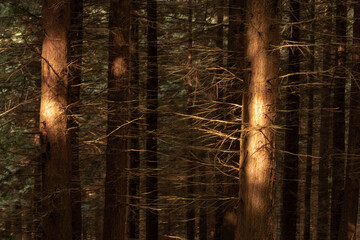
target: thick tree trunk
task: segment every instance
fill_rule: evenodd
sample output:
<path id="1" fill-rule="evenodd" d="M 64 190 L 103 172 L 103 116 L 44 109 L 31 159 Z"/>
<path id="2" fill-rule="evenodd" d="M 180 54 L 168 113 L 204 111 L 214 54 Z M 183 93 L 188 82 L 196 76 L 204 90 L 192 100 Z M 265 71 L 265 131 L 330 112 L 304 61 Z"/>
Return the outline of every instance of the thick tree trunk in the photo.
<path id="1" fill-rule="evenodd" d="M 348 152 L 348 160 L 346 170 L 346 177 L 345 190 L 342 213 L 341 228 L 338 240 L 351 240 L 356 239 L 356 233 L 357 217 L 359 201 L 360 173 L 360 109 L 359 105 L 360 99 L 359 83 L 360 75 L 360 3 L 355 3 L 354 12 L 353 36 L 354 40 L 353 45 L 353 70 L 351 82 L 350 116 L 349 124 L 350 130 L 349 129 Z"/>
<path id="2" fill-rule="evenodd" d="M 337 0 L 336 3 L 336 51 L 335 66 L 336 68 L 334 82 L 334 98 L 333 102 L 335 110 L 333 114 L 334 123 L 333 124 L 333 144 L 332 165 L 331 215 L 331 221 L 330 236 L 332 240 L 337 240 L 338 238 L 340 227 L 341 212 L 344 190 L 345 151 L 345 88 L 346 76 L 345 61 L 346 55 L 345 51 L 346 37 L 346 31 L 347 23 L 346 19 L 347 15 L 346 6 L 346 1 Z"/>
<path id="3" fill-rule="evenodd" d="M 128 166 L 128 136 L 129 128 L 127 124 L 129 119 L 129 86 L 130 82 L 129 75 L 129 60 L 130 54 L 129 50 L 130 24 L 130 0 L 112 0 L 110 3 L 110 11 L 109 26 L 110 32 L 108 87 L 108 121 L 107 132 L 108 136 L 106 154 L 105 203 L 103 233 L 103 239 L 110 240 L 124 240 L 126 236 L 127 202 L 127 186 L 126 169 Z"/>
<path id="4" fill-rule="evenodd" d="M 68 42 L 67 38 L 70 22 L 70 3 L 59 0 L 45 0 L 43 3 L 43 12 L 45 36 L 43 41 L 42 56 L 42 77 L 41 96 L 40 117 L 41 149 L 43 165 L 43 208 L 44 218 L 42 219 L 44 235 L 42 239 L 57 240 L 68 240 L 72 238 L 71 197 L 70 199 L 71 179 L 71 152 L 70 139 L 67 131 L 68 125 L 67 114 L 66 110 L 68 105 L 68 63 L 67 59 L 68 47 Z"/>
<path id="5" fill-rule="evenodd" d="M 140 202 L 139 200 L 140 178 L 137 172 L 140 166 L 140 162 L 139 123 L 140 114 L 139 113 L 139 92 L 140 88 L 139 81 L 139 49 L 138 45 L 139 39 L 139 18 L 138 14 L 139 8 L 137 1 L 132 1 L 131 32 L 131 85 L 130 92 L 132 100 L 131 109 L 131 126 L 130 154 L 129 152 L 131 174 L 129 181 L 129 188 L 130 204 L 129 208 L 128 231 L 130 239 L 138 239 L 139 237 L 140 214 L 139 207 Z"/>
<path id="6" fill-rule="evenodd" d="M 329 211 L 329 185 L 328 181 L 329 171 L 329 155 L 330 123 L 331 119 L 330 116 L 331 90 L 331 86 L 330 81 L 328 76 L 323 76 L 323 85 L 321 88 L 321 108 L 320 131 L 320 158 L 319 162 L 318 189 L 318 208 L 317 231 L 317 239 L 321 240 L 323 239 L 327 239 L 329 234 L 329 219 L 328 215 Z M 327 44 L 329 44 L 331 39 L 329 35 L 331 28 L 331 24 L 327 18 L 324 24 L 325 24 L 323 32 L 325 35 L 323 38 L 324 47 L 323 52 L 323 69 L 326 71 L 329 67 L 329 59 L 331 59 L 331 53 Z M 331 16 L 331 10 L 330 6 L 324 6 L 324 16 Z"/>
<path id="7" fill-rule="evenodd" d="M 158 115 L 157 111 L 158 105 L 158 75 L 157 52 L 157 0 L 147 0 L 147 8 L 148 28 L 147 41 L 148 45 L 147 68 L 148 77 L 146 86 L 147 94 L 146 98 L 147 102 L 146 125 L 146 165 L 148 172 L 146 180 L 147 203 L 146 218 L 146 240 L 158 240 L 158 211 L 156 210 L 158 201 L 158 192 L 157 165 L 158 167 L 157 158 L 157 121 Z"/>
<path id="8" fill-rule="evenodd" d="M 278 22 L 278 0 L 249 0 L 247 4 L 247 10 L 248 14 L 247 19 L 248 23 L 247 36 L 248 43 L 247 50 L 247 56 L 250 63 L 250 72 L 247 81 L 247 90 L 244 94 L 243 109 L 243 124 L 241 140 L 240 181 L 238 217 L 236 235 L 235 239 L 274 239 L 274 216 L 273 189 L 275 161 L 274 159 L 275 131 L 271 127 L 275 124 L 276 110 L 277 88 L 278 84 L 277 81 L 279 66 L 279 56 L 278 51 L 274 50 L 274 46 L 278 46 L 280 37 Z"/>
<path id="9" fill-rule="evenodd" d="M 296 232 L 297 218 L 298 190 L 298 168 L 299 160 L 297 155 L 299 152 L 299 91 L 297 91 L 300 77 L 296 74 L 300 72 L 300 48 L 296 47 L 289 49 L 289 59 L 288 72 L 293 75 L 288 78 L 288 83 L 286 95 L 286 119 L 285 142 L 285 150 L 283 172 L 282 199 L 281 224 L 281 239 L 288 240 L 296 240 L 297 230 Z M 295 0 L 290 1 L 291 14 L 290 15 L 290 22 L 294 23 L 299 21 L 300 17 L 300 3 Z M 295 25 L 292 30 L 290 40 L 295 45 L 300 41 L 300 29 Z"/>
<path id="10" fill-rule="evenodd" d="M 70 109 L 72 117 L 70 119 L 70 128 L 69 133 L 71 141 L 72 153 L 72 189 L 71 193 L 72 209 L 72 229 L 73 233 L 72 240 L 81 240 L 82 224 L 81 199 L 81 187 L 79 163 L 79 125 L 76 119 L 77 115 L 79 115 L 80 87 L 81 82 L 82 52 L 83 29 L 82 25 L 83 5 L 82 0 L 71 1 L 71 19 L 69 39 L 70 44 L 69 55 L 70 60 L 69 89 L 70 101 L 71 105 Z"/>

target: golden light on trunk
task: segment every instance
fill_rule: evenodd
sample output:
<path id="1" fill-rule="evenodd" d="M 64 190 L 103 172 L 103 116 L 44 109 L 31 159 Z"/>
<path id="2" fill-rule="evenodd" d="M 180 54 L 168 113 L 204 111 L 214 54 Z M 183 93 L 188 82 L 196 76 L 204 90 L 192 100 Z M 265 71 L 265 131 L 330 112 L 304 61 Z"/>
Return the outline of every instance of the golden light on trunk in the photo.
<path id="1" fill-rule="evenodd" d="M 44 213 L 43 225 L 44 235 L 44 239 L 60 240 L 66 240 L 71 239 L 72 230 L 71 223 L 71 202 L 70 198 L 71 180 L 71 151 L 69 138 L 67 132 L 67 126 L 68 122 L 66 114 L 66 110 L 68 103 L 67 51 L 67 36 L 69 28 L 69 23 L 70 7 L 69 2 L 65 2 L 60 0 L 49 0 L 43 2 L 44 29 L 45 33 L 42 50 L 42 76 L 41 95 L 40 118 L 41 146 L 41 150 L 43 165 L 42 173 L 43 189 L 43 199 L 42 201 Z"/>
<path id="2" fill-rule="evenodd" d="M 240 179 L 240 189 L 239 193 L 240 201 L 238 211 L 238 219 L 236 235 L 236 239 L 273 239 L 273 182 L 275 162 L 274 157 L 274 149 L 275 133 L 273 128 L 275 120 L 276 112 L 277 80 L 279 61 L 278 52 L 272 49 L 279 44 L 279 33 L 277 23 L 278 4 L 276 0 L 248 0 L 247 5 L 248 14 L 247 19 L 248 23 L 247 36 L 248 45 L 247 48 L 247 57 L 251 66 L 246 82 L 243 101 L 243 124 L 241 140 Z"/>

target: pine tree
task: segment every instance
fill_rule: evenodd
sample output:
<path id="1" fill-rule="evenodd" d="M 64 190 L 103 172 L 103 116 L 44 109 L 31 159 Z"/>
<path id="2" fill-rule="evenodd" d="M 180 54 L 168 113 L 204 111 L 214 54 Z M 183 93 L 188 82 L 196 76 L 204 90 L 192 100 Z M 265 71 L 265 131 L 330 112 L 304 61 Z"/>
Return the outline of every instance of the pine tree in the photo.
<path id="1" fill-rule="evenodd" d="M 71 179 L 71 166 L 72 168 L 70 139 L 67 130 L 68 126 L 67 113 L 68 99 L 69 95 L 68 90 L 68 60 L 67 56 L 69 43 L 67 38 L 70 24 L 70 3 L 59 0 L 48 0 L 43 2 L 43 7 L 44 29 L 45 33 L 42 50 L 42 75 L 40 117 L 41 147 L 42 160 L 43 168 L 42 173 L 43 197 L 42 201 L 43 205 L 43 223 L 44 239 L 51 239 L 68 240 L 72 238 L 71 197 L 70 199 Z"/>
<path id="2" fill-rule="evenodd" d="M 130 1 L 126 0 L 112 0 L 110 8 L 109 27 L 110 31 L 109 46 L 108 91 L 108 114 L 106 162 L 105 197 L 103 239 L 112 240 L 118 239 L 125 240 L 126 236 L 127 204 L 127 181 L 126 170 L 128 166 L 129 156 L 128 158 L 129 142 L 128 136 L 129 132 L 128 119 L 129 121 L 129 100 L 130 96 L 129 91 L 130 80 L 129 73 L 130 63 L 129 65 L 130 54 L 129 50 L 130 30 Z"/>
<path id="3" fill-rule="evenodd" d="M 148 46 L 147 53 L 147 79 L 146 88 L 147 94 L 146 99 L 147 103 L 146 124 L 146 166 L 148 169 L 148 175 L 146 179 L 146 195 L 148 208 L 146 211 L 146 240 L 158 240 L 158 226 L 159 222 L 157 206 L 158 200 L 158 189 L 157 168 L 158 164 L 157 149 L 157 133 L 156 135 L 158 116 L 158 73 L 157 50 L 157 0 L 147 0 L 147 17 L 148 23 L 147 42 Z"/>
<path id="4" fill-rule="evenodd" d="M 277 82 L 279 66 L 279 54 L 274 48 L 278 46 L 280 38 L 278 24 L 278 1 L 274 0 L 270 1 L 266 0 L 249 0 L 247 3 L 247 27 L 247 57 L 250 63 L 250 72 L 246 84 L 246 90 L 244 94 L 243 109 L 242 117 L 243 123 L 241 142 L 240 175 L 240 184 L 237 229 L 235 239 L 273 239 L 274 228 L 273 221 L 274 217 L 273 212 L 273 196 L 274 170 L 275 166 L 274 153 L 275 133 L 273 127 L 275 123 L 276 111 Z"/>

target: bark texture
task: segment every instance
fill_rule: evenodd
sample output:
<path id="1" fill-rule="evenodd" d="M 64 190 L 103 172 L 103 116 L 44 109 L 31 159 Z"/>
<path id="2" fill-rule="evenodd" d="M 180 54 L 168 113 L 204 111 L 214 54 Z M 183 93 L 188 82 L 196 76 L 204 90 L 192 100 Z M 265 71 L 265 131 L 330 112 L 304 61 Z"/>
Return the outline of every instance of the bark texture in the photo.
<path id="1" fill-rule="evenodd" d="M 68 240 L 72 238 L 71 197 L 70 199 L 71 179 L 71 151 L 70 140 L 67 129 L 68 125 L 67 114 L 66 110 L 68 105 L 68 65 L 67 61 L 68 45 L 68 41 L 67 37 L 70 23 L 70 5 L 68 1 L 54 0 L 44 0 L 43 6 L 44 29 L 45 33 L 42 50 L 42 75 L 40 117 L 41 147 L 43 169 L 42 173 L 43 189 L 43 217 L 42 222 L 44 235 L 42 239 L 57 240 Z"/>
<path id="2" fill-rule="evenodd" d="M 272 127 L 275 123 L 276 111 L 276 103 L 279 62 L 279 55 L 278 51 L 274 50 L 274 46 L 278 46 L 280 37 L 278 23 L 278 0 L 249 0 L 247 3 L 247 19 L 248 23 L 247 36 L 248 45 L 247 48 L 247 57 L 250 63 L 250 71 L 247 81 L 247 90 L 244 94 L 243 109 L 243 126 L 241 140 L 240 177 L 240 181 L 238 217 L 236 233 L 235 239 L 274 239 L 273 195 L 274 169 L 275 165 L 274 154 L 275 133 Z"/>
<path id="3" fill-rule="evenodd" d="M 129 86 L 130 82 L 129 75 L 129 62 L 130 12 L 130 0 L 112 0 L 110 4 L 109 29 L 110 29 L 109 50 L 108 96 L 108 123 L 107 132 L 108 136 L 106 154 L 105 202 L 104 217 L 103 239 L 110 240 L 124 240 L 126 236 L 127 200 L 127 186 L 126 169 L 128 166 L 128 136 L 129 128 L 127 124 L 129 119 Z"/>

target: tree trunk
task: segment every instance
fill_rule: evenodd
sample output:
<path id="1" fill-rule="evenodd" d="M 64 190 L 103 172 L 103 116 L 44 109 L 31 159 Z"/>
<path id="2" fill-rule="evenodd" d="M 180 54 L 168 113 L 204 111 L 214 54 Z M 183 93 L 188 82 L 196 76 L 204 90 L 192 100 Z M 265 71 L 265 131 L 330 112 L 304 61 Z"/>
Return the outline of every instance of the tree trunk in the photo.
<path id="1" fill-rule="evenodd" d="M 129 119 L 129 86 L 130 82 L 129 75 L 129 59 L 130 55 L 129 48 L 130 26 L 130 0 L 112 0 L 110 4 L 110 8 L 109 27 L 110 31 L 109 46 L 109 61 L 108 84 L 108 115 L 106 161 L 105 200 L 103 235 L 103 239 L 110 240 L 124 240 L 126 236 L 127 202 L 127 186 L 126 169 L 128 166 L 128 136 L 129 128 L 127 124 Z"/>
<path id="2" fill-rule="evenodd" d="M 344 191 L 344 180 L 345 158 L 345 88 L 346 76 L 345 61 L 346 55 L 345 51 L 346 39 L 346 31 L 347 23 L 346 19 L 347 15 L 346 6 L 346 1 L 336 0 L 336 49 L 335 66 L 334 89 L 334 109 L 333 117 L 334 121 L 333 126 L 333 144 L 332 165 L 331 215 L 331 222 L 330 235 L 332 240 L 337 240 L 340 228 L 341 210 Z"/>
<path id="3" fill-rule="evenodd" d="M 216 189 L 216 194 L 220 199 L 216 201 L 215 219 L 215 223 L 214 240 L 218 240 L 223 239 L 222 235 L 223 225 L 224 213 L 225 211 L 222 196 L 224 196 L 225 192 L 223 183 L 225 179 L 222 171 L 216 171 L 215 173 L 217 186 Z M 223 50 L 224 31 L 223 30 L 224 8 L 225 5 L 223 0 L 219 0 L 216 2 L 217 28 L 216 45 L 219 50 Z M 220 102 L 224 96 L 223 88 L 220 87 L 217 95 Z M 223 58 L 222 52 L 220 52 L 218 59 L 218 64 L 220 67 L 222 66 Z M 218 78 L 221 79 L 222 69 L 217 70 Z M 224 167 L 219 165 L 216 169 L 218 168 L 222 169 Z M 214 164 L 222 164 L 217 162 Z"/>
<path id="4" fill-rule="evenodd" d="M 140 202 L 139 200 L 140 178 L 137 172 L 140 166 L 140 151 L 139 134 L 140 136 L 139 127 L 139 120 L 140 116 L 139 111 L 139 92 L 140 88 L 139 81 L 139 48 L 138 44 L 139 40 L 139 18 L 138 14 L 139 8 L 137 1 L 132 1 L 131 32 L 131 89 L 130 87 L 132 100 L 131 109 L 131 133 L 130 148 L 131 150 L 129 154 L 131 172 L 129 182 L 129 188 L 130 204 L 129 209 L 128 230 L 130 239 L 139 239 L 139 233 L 140 217 L 139 206 Z"/>
<path id="5" fill-rule="evenodd" d="M 42 239 L 57 240 L 68 240 L 72 238 L 71 198 L 70 199 L 71 179 L 71 152 L 70 139 L 67 133 L 68 123 L 66 110 L 68 105 L 68 63 L 67 59 L 68 45 L 67 37 L 70 23 L 70 4 L 61 0 L 45 0 L 43 3 L 43 12 L 45 36 L 43 41 L 42 54 L 42 76 L 40 117 L 41 149 L 43 165 L 43 206 L 44 218 L 42 219 L 44 235 Z"/>
<path id="6" fill-rule="evenodd" d="M 33 176 L 34 174 L 33 183 L 32 209 L 32 218 L 33 216 L 32 226 L 33 240 L 41 240 L 43 232 L 41 228 L 41 224 L 42 206 L 41 202 L 42 188 L 42 171 L 43 173 L 42 166 L 43 168 L 42 159 L 42 155 L 36 155 L 31 161 L 33 164 Z M 38 102 L 35 108 L 34 115 L 33 120 L 34 118 L 34 129 L 38 128 L 40 124 L 39 114 L 40 110 L 40 102 Z M 35 80 L 36 89 L 39 93 L 41 90 L 41 80 L 40 78 Z M 34 142 L 38 148 L 36 149 L 41 149 L 40 137 L 39 135 L 35 137 Z M 36 64 L 34 67 L 34 72 L 41 72 L 41 64 Z"/>
<path id="7" fill-rule="evenodd" d="M 190 131 L 188 139 L 189 143 L 187 153 L 187 188 L 188 200 L 186 212 L 186 222 L 187 240 L 195 240 L 195 207 L 193 202 L 195 190 L 194 181 L 195 183 L 194 172 L 195 167 L 194 162 L 193 153 L 191 149 L 193 142 L 193 136 L 192 132 L 193 124 L 193 120 L 190 118 L 188 122 Z M 193 16 L 192 5 L 192 0 L 188 0 L 188 61 L 188 65 L 189 71 L 191 71 L 192 65 L 192 44 L 193 40 L 192 31 L 192 20 Z M 194 100 L 193 98 L 194 90 L 190 83 L 188 86 L 187 107 L 187 114 L 190 116 L 193 114 L 193 110 Z M 192 79 L 192 74 L 190 72 L 188 84 L 195 80 Z"/>
<path id="8" fill-rule="evenodd" d="M 278 51 L 274 50 L 274 46 L 278 46 L 280 37 L 278 22 L 278 0 L 249 0 L 247 4 L 248 20 L 247 39 L 248 43 L 247 50 L 247 56 L 250 63 L 250 72 L 247 81 L 243 104 L 243 124 L 241 140 L 240 181 L 238 217 L 236 233 L 235 239 L 274 239 L 274 217 L 273 188 L 275 165 L 274 155 L 275 139 L 275 131 L 271 127 L 275 124 L 276 110 L 277 87 L 278 85 L 277 81 L 279 66 L 279 56 Z"/>
<path id="9" fill-rule="evenodd" d="M 71 113 L 69 135 L 71 140 L 72 154 L 72 189 L 71 193 L 72 209 L 72 229 L 73 233 L 72 240 L 81 240 L 82 224 L 81 199 L 81 187 L 79 163 L 79 125 L 76 118 L 79 114 L 80 88 L 81 81 L 82 53 L 83 28 L 82 26 L 83 4 L 82 0 L 77 0 L 75 1 L 71 1 L 71 19 L 69 39 L 70 44 L 69 53 L 69 58 L 71 63 L 70 67 L 69 82 L 69 91 L 71 107 L 70 108 Z"/>
<path id="10" fill-rule="evenodd" d="M 244 89 L 244 84 L 242 79 L 244 79 L 245 59 L 245 41 L 246 1 L 242 0 L 229 0 L 229 17 L 228 40 L 228 60 L 227 67 L 235 76 L 230 80 L 223 94 L 224 100 L 232 111 L 225 113 L 228 116 L 224 119 L 232 122 L 241 114 L 242 96 Z M 229 201 L 225 208 L 222 205 L 222 213 L 216 215 L 222 220 L 221 225 L 220 234 L 219 230 L 215 230 L 216 239 L 234 239 L 236 224 L 234 220 L 234 210 L 236 205 L 235 201 Z M 238 173 L 231 170 L 228 176 L 224 176 L 226 184 L 231 183 L 222 191 L 229 197 L 237 197 L 239 192 Z M 229 166 L 225 167 L 236 169 L 238 163 L 240 146 L 240 142 L 236 140 L 229 140 L 228 150 L 229 149 L 234 152 L 230 157 Z M 240 127 L 240 121 L 239 124 L 230 124 L 226 127 L 226 131 L 233 137 L 239 139 L 241 134 L 238 130 Z M 218 36 L 222 35 L 220 29 L 218 31 Z M 222 1 L 222 7 L 226 4 Z"/>
<path id="11" fill-rule="evenodd" d="M 305 203 L 304 226 L 304 240 L 311 240 L 311 230 L 310 226 L 311 220 L 311 197 L 312 175 L 312 163 L 314 130 L 314 90 L 311 84 L 313 81 L 313 76 L 310 75 L 308 80 L 310 85 L 307 89 L 308 95 L 308 101 L 307 124 L 307 150 L 306 165 L 305 188 Z M 310 60 L 308 67 L 310 72 L 315 70 L 315 56 L 314 46 L 310 46 L 310 52 L 309 56 Z M 314 19 L 315 13 L 315 9 L 314 0 L 310 0 L 309 3 L 311 4 L 310 9 L 310 19 Z M 313 32 L 310 38 L 310 44 L 315 44 L 315 37 Z M 314 28 L 310 29 L 314 31 Z"/>
<path id="12" fill-rule="evenodd" d="M 157 160 L 157 133 L 156 135 L 158 112 L 157 114 L 158 102 L 158 75 L 157 52 L 157 0 L 147 0 L 147 8 L 148 28 L 147 41 L 148 45 L 147 68 L 148 77 L 146 86 L 147 94 L 146 98 L 147 102 L 146 125 L 146 165 L 148 172 L 146 179 L 147 204 L 146 215 L 146 240 L 158 240 L 158 213 L 157 209 L 158 197 Z"/>
<path id="13" fill-rule="evenodd" d="M 328 238 L 329 226 L 329 219 L 328 215 L 329 209 L 329 185 L 328 181 L 329 171 L 329 157 L 330 121 L 331 121 L 329 108 L 331 107 L 330 103 L 331 89 L 330 81 L 328 76 L 323 76 L 323 85 L 321 88 L 321 108 L 320 131 L 320 158 L 319 162 L 318 191 L 318 208 L 317 231 L 317 239 L 321 240 Z M 324 71 L 328 70 L 329 66 L 329 59 L 331 59 L 331 53 L 327 45 L 330 43 L 331 38 L 329 35 L 331 28 L 331 24 L 327 18 L 325 21 L 324 32 L 325 36 L 323 38 L 324 47 L 323 52 L 323 69 Z M 325 5 L 324 8 L 324 16 L 331 16 L 331 9 L 329 5 Z"/>
<path id="14" fill-rule="evenodd" d="M 242 72 L 243 71 L 242 64 L 242 58 L 244 58 L 245 40 L 245 15 L 246 1 L 242 0 L 229 0 L 229 20 L 228 43 L 229 58 L 228 61 L 228 68 L 238 77 L 243 75 Z M 241 100 L 242 98 L 238 96 L 239 92 L 239 85 L 241 81 L 235 78 L 233 82 L 235 86 L 233 88 L 237 93 L 232 92 L 231 98 L 238 99 L 238 104 L 241 104 Z"/>
<path id="15" fill-rule="evenodd" d="M 245 59 L 245 48 L 246 36 L 245 38 L 246 7 L 247 1 L 243 0 L 229 0 L 229 18 L 228 41 L 228 50 L 229 54 L 228 59 L 228 69 L 234 74 L 234 78 L 230 82 L 229 90 L 226 94 L 226 102 L 240 106 L 242 102 L 242 92 L 244 92 L 242 79 L 244 79 L 244 69 L 246 68 Z M 232 149 L 238 151 L 240 147 L 239 141 L 232 144 Z M 236 115 L 240 115 L 240 107 L 232 114 Z M 238 188 L 235 189 L 235 194 L 239 193 L 238 192 Z M 238 161 L 238 159 L 234 159 L 234 163 Z M 234 126 L 237 128 L 239 126 Z"/>
<path id="16" fill-rule="evenodd" d="M 288 72 L 295 75 L 288 77 L 288 85 L 286 91 L 286 119 L 285 142 L 285 150 L 283 172 L 282 199 L 281 224 L 281 239 L 288 240 L 295 240 L 296 236 L 298 193 L 298 166 L 299 162 L 297 154 L 299 153 L 299 91 L 297 91 L 300 78 L 298 74 L 300 71 L 300 48 L 296 46 L 289 49 L 289 59 Z M 291 12 L 290 17 L 290 22 L 294 23 L 300 21 L 300 3 L 295 0 L 291 0 L 290 3 Z M 295 45 L 300 41 L 300 30 L 295 24 L 291 31 L 290 41 Z"/>
<path id="17" fill-rule="evenodd" d="M 207 230 L 208 232 L 207 223 L 207 211 L 206 207 L 202 206 L 200 207 L 199 216 L 199 240 L 207 240 Z M 206 187 L 202 187 L 201 190 L 201 192 L 206 192 Z M 201 181 L 202 184 L 205 181 Z M 200 171 L 202 171 L 201 169 Z"/>
<path id="18" fill-rule="evenodd" d="M 360 109 L 359 105 L 360 99 L 360 93 L 358 84 L 360 77 L 360 9 L 360 4 L 355 2 L 354 11 L 353 38 L 353 69 L 351 83 L 350 115 L 349 126 L 350 126 L 348 144 L 348 160 L 346 170 L 346 180 L 341 225 L 341 229 L 338 240 L 346 240 L 344 239 L 351 240 L 356 239 L 356 231 L 358 207 L 359 201 L 360 173 L 360 166 L 359 162 L 360 150 Z"/>

